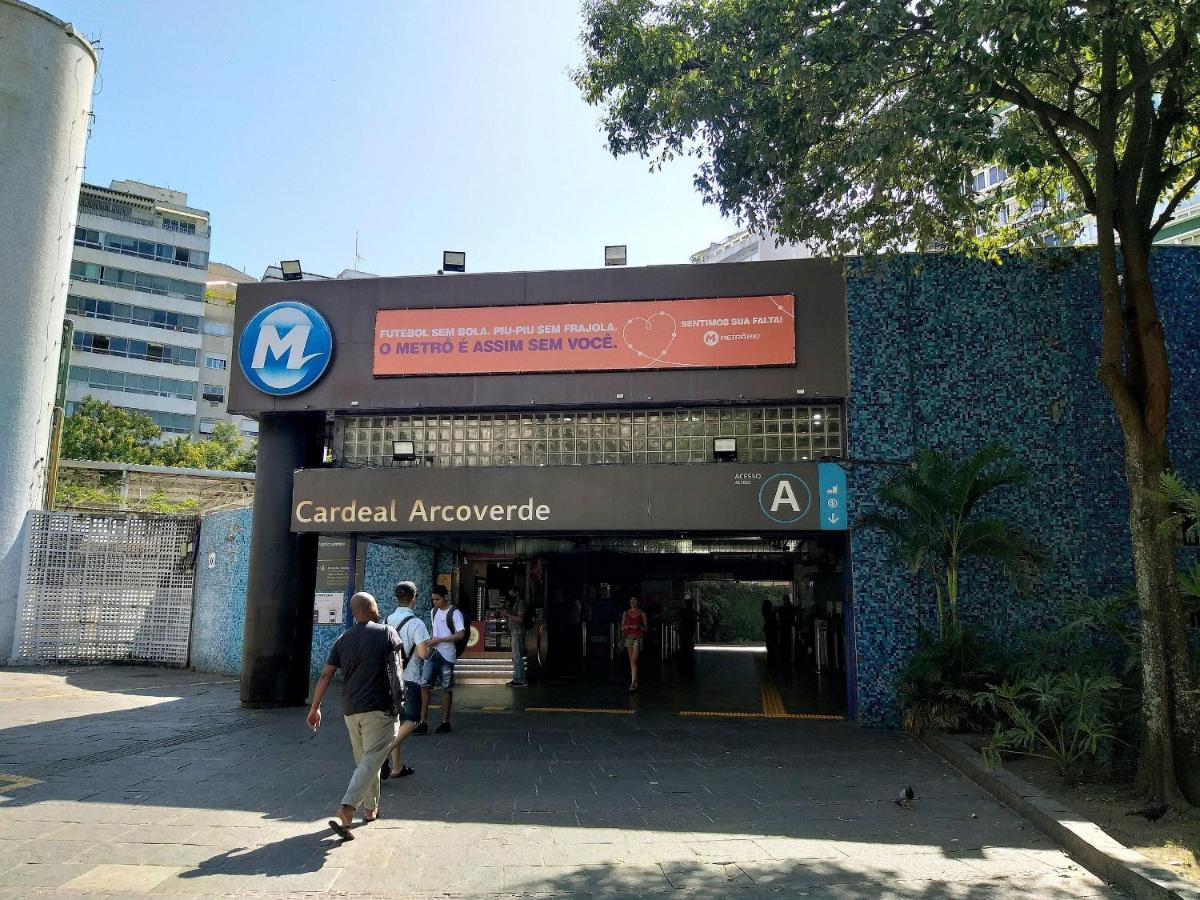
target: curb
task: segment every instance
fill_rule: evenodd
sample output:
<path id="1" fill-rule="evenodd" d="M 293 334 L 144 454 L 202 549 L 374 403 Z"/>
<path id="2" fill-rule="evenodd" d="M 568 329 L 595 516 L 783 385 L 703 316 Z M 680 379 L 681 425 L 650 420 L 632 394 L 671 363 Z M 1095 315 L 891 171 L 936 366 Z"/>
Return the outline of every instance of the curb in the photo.
<path id="1" fill-rule="evenodd" d="M 1095 875 L 1138 898 L 1170 898 L 1174 900 L 1200 900 L 1200 888 L 1179 878 L 1176 874 L 1119 843 L 1095 824 L 1080 817 L 1078 813 L 1003 768 L 988 769 L 981 755 L 963 742 L 945 734 L 928 732 L 918 740 L 965 776 L 1032 823 Z"/>

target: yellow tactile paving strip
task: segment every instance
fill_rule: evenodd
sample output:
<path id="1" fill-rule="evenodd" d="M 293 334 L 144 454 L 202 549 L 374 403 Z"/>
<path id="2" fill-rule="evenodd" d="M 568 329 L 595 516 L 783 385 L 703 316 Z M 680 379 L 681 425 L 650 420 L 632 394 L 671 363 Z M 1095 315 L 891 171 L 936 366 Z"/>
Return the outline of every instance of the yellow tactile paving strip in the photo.
<path id="1" fill-rule="evenodd" d="M 528 712 L 555 713 L 578 713 L 601 714 L 626 715 L 634 715 L 634 710 L 626 708 L 574 708 L 552 707 L 528 707 L 523 711 Z"/>

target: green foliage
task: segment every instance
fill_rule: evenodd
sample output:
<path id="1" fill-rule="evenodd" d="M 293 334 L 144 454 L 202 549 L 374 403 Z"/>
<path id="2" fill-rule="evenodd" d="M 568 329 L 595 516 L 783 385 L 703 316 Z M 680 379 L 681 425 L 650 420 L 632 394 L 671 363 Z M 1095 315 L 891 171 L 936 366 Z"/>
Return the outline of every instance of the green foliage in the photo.
<path id="1" fill-rule="evenodd" d="M 246 447 L 236 427 L 229 423 L 217 423 L 208 439 L 196 441 L 185 435 L 162 441 L 162 430 L 148 417 L 87 396 L 74 414 L 65 419 L 61 456 L 67 459 L 85 460 L 231 471 L 255 471 L 257 441 Z"/>
<path id="2" fill-rule="evenodd" d="M 660 163 L 690 154 L 701 160 L 695 181 L 705 200 L 731 214 L 836 255 L 926 248 L 990 252 L 998 246 L 1041 245 L 1049 234 L 1073 235 L 1072 219 L 1107 205 L 1148 233 L 1169 219 L 1155 204 L 1180 202 L 1200 179 L 1200 106 L 1195 102 L 1200 86 L 1200 4 L 1170 0 L 1083 4 L 1054 0 L 854 0 L 836 5 L 810 0 L 587 0 L 582 38 L 586 60 L 573 76 L 587 101 L 601 107 L 609 149 L 616 155 L 635 153 Z M 970 184 L 973 166 L 1000 165 L 1016 177 L 996 189 L 976 192 Z M 1017 215 L 1001 218 L 1003 204 L 1015 206 Z"/>
<path id="3" fill-rule="evenodd" d="M 55 495 L 55 506 L 59 509 L 110 510 L 122 510 L 122 501 L 119 489 L 106 486 L 87 486 L 59 482 Z M 176 514 L 198 512 L 199 503 L 193 498 L 177 501 L 170 501 L 162 490 L 155 490 L 150 496 L 140 501 L 132 501 L 126 504 L 125 511 Z"/>
<path id="4" fill-rule="evenodd" d="M 1165 498 L 1170 505 L 1172 512 L 1159 526 L 1159 534 L 1171 536 L 1181 532 L 1188 539 L 1200 539 L 1200 492 L 1193 489 L 1174 472 L 1164 472 L 1161 477 L 1161 496 Z"/>
<path id="5" fill-rule="evenodd" d="M 761 642 L 763 638 L 763 621 L 760 608 L 765 599 L 777 605 L 782 594 L 788 592 L 786 588 L 743 582 L 721 581 L 694 582 L 693 589 L 699 592 L 700 601 L 699 617 L 702 635 L 707 639 L 719 640 L 723 642 Z"/>
<path id="6" fill-rule="evenodd" d="M 877 527 L 889 533 L 895 540 L 896 558 L 914 574 L 927 574 L 933 580 L 939 632 L 944 638 L 957 630 L 961 571 L 965 562 L 987 560 L 998 564 L 1018 589 L 1028 589 L 1033 573 L 1044 563 L 1044 555 L 1029 542 L 1022 533 L 999 518 L 976 515 L 979 504 L 999 488 L 1025 484 L 1029 481 L 1028 469 L 1008 462 L 1008 450 L 993 444 L 961 460 L 943 452 L 926 449 L 918 453 L 914 466 L 899 473 L 880 488 L 878 497 L 886 510 L 865 515 L 856 523 L 859 527 Z"/>
<path id="7" fill-rule="evenodd" d="M 61 453 L 62 458 L 70 459 L 145 464 L 150 463 L 154 444 L 161 436 L 161 429 L 150 417 L 118 407 L 90 396 L 83 399 L 76 411 L 64 420 Z"/>
<path id="8" fill-rule="evenodd" d="M 1055 630 L 1029 634 L 1023 651 L 1016 659 L 1010 673 L 1015 678 L 1028 679 L 1049 671 L 1066 671 L 1097 675 L 1109 674 L 1130 685 L 1140 685 L 1141 671 L 1141 649 L 1138 600 L 1136 592 L 1131 588 L 1112 596 L 1100 598 L 1085 597 L 1069 599 L 1064 605 L 1064 624 Z"/>
<path id="9" fill-rule="evenodd" d="M 920 633 L 918 647 L 900 675 L 898 688 L 904 713 L 904 728 L 917 736 L 930 728 L 950 731 L 981 730 L 987 725 L 972 702 L 975 695 L 1000 677 L 1002 655 L 997 647 L 970 630 L 954 628 L 946 637 L 938 637 L 925 632 Z"/>
<path id="10" fill-rule="evenodd" d="M 979 708 L 1000 716 L 1003 721 L 997 724 L 990 743 L 982 750 L 989 766 L 998 765 L 1004 753 L 1052 760 L 1066 779 L 1075 780 L 1107 764 L 1117 741 L 1117 709 L 1123 688 L 1119 680 L 1110 675 L 1085 675 L 1078 673 L 1054 673 L 1014 682 L 1005 682 L 978 693 L 973 702 Z"/>

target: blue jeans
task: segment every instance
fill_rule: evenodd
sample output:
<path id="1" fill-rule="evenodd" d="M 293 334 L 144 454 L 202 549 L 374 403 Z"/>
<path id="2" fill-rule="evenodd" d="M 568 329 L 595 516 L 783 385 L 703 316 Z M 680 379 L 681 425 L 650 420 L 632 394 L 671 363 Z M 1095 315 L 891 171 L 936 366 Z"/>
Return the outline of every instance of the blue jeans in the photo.
<path id="1" fill-rule="evenodd" d="M 511 633 L 511 644 L 513 664 L 514 681 L 519 682 L 525 682 L 525 649 L 526 651 L 525 631 L 516 631 Z"/>
<path id="2" fill-rule="evenodd" d="M 439 652 L 435 651 L 424 661 L 422 673 L 422 688 L 432 688 L 440 685 L 446 692 L 452 692 L 454 685 L 454 664 L 448 660 Z"/>

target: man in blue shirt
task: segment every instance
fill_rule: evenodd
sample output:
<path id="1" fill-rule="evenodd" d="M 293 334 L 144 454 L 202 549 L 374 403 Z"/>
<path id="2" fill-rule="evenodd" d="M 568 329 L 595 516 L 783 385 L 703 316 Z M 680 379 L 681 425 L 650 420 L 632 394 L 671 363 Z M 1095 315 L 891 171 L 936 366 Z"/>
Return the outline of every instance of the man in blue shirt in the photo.
<path id="1" fill-rule="evenodd" d="M 427 643 L 430 637 L 428 629 L 423 620 L 414 614 L 413 609 L 417 593 L 415 584 L 409 580 L 397 584 L 394 590 L 397 608 L 387 619 L 387 624 L 393 627 L 401 638 L 403 649 L 403 657 L 407 662 L 402 674 L 404 685 L 404 707 L 401 725 L 391 748 L 391 778 L 399 778 L 414 774 L 412 768 L 402 764 L 400 745 L 414 730 L 421 719 L 422 703 L 421 679 L 423 660 L 427 659 L 430 653 Z"/>

